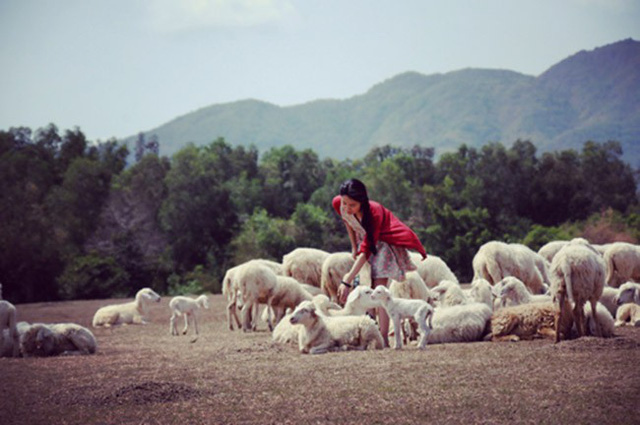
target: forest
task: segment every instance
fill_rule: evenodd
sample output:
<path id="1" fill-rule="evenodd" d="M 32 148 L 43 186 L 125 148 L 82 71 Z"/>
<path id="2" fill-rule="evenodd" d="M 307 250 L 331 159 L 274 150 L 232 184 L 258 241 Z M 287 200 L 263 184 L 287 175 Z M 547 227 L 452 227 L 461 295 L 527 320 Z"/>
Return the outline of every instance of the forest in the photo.
<path id="1" fill-rule="evenodd" d="M 416 145 L 411 148 L 384 146 L 372 148 L 362 159 L 339 160 L 319 157 L 312 149 L 298 150 L 288 144 L 260 152 L 252 145 L 231 145 L 220 137 L 203 146 L 188 144 L 169 157 L 159 155 L 161 140 L 140 134 L 132 148 L 115 140 L 90 142 L 79 128 L 62 131 L 52 124 L 34 131 L 24 127 L 0 130 L 0 278 L 4 297 L 15 303 L 64 300 L 127 297 L 146 285 L 163 294 L 220 292 L 220 280 L 228 268 L 255 257 L 281 261 L 283 255 L 297 247 L 312 247 L 334 252 L 350 249 L 345 227 L 330 205 L 342 181 L 355 176 L 366 183 L 370 198 L 383 204 L 417 233 L 428 253 L 442 258 L 463 283 L 472 280 L 471 260 L 480 245 L 491 240 L 523 243 L 536 250 L 548 241 L 582 236 L 594 243 L 640 240 L 639 171 L 623 161 L 621 143 L 585 141 L 581 149 L 538 153 L 532 141 L 518 139 L 508 147 L 495 141 L 477 149 L 462 145 L 454 151 L 437 154 L 433 148 Z"/>

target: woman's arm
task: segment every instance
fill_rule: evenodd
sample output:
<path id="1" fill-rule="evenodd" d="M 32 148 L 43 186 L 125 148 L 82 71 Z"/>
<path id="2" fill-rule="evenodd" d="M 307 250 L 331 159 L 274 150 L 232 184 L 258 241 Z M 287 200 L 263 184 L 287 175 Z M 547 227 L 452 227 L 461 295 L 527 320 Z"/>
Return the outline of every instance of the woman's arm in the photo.
<path id="1" fill-rule="evenodd" d="M 340 303 L 344 305 L 351 288 L 352 283 L 364 265 L 367 261 L 367 257 L 364 253 L 360 253 L 351 269 L 345 276 L 342 280 L 350 286 L 348 286 L 342 283 L 339 285 L 338 292 L 338 299 Z"/>
<path id="2" fill-rule="evenodd" d="M 354 259 L 356 258 L 357 254 L 357 244 L 355 232 L 347 222 L 345 221 L 344 223 L 348 233 L 351 245 L 351 252 Z"/>

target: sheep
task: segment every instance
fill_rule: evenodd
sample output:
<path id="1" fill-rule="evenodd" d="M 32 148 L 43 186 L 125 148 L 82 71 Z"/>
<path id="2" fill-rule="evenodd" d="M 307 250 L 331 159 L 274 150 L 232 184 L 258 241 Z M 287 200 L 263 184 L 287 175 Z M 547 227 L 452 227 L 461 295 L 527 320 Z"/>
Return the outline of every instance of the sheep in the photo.
<path id="1" fill-rule="evenodd" d="M 519 244 L 514 244 L 510 245 L 499 241 L 490 241 L 481 246 L 473 259 L 472 264 L 474 272 L 474 279 L 483 278 L 490 282 L 493 286 L 507 276 L 514 276 L 520 279 L 529 289 L 532 293 L 537 294 L 542 293 L 544 289 L 544 278 L 536 265 L 536 258 L 533 251 Z"/>
<path id="2" fill-rule="evenodd" d="M 622 242 L 616 242 L 607 248 L 604 254 L 604 258 L 606 265 L 606 282 L 609 286 L 618 287 L 622 283 L 628 281 L 640 282 L 640 246 Z"/>
<path id="3" fill-rule="evenodd" d="M 170 320 L 170 331 L 171 335 L 178 335 L 178 329 L 177 331 L 176 321 L 179 316 L 184 316 L 184 326 L 182 334 L 186 335 L 188 330 L 189 318 L 192 319 L 194 326 L 196 335 L 199 335 L 197 323 L 196 310 L 199 308 L 209 309 L 210 306 L 209 301 L 207 296 L 203 294 L 195 299 L 193 299 L 183 296 L 176 296 L 170 301 L 169 306 L 172 312 Z"/>
<path id="4" fill-rule="evenodd" d="M 388 289 L 384 286 L 380 284 L 373 292 L 371 296 L 372 301 L 379 303 L 386 311 L 393 323 L 395 334 L 395 349 L 398 350 L 402 348 L 400 325 L 402 319 L 413 318 L 418 324 L 420 332 L 420 338 L 418 345 L 418 349 L 425 349 L 429 332 L 432 325 L 433 307 L 424 300 L 416 299 L 405 299 L 393 297 Z M 429 326 L 427 326 L 427 317 L 429 320 Z"/>
<path id="5" fill-rule="evenodd" d="M 431 331 L 428 336 L 428 344 L 447 343 L 469 342 L 482 340 L 487 331 L 488 326 L 492 311 L 490 307 L 483 303 L 471 303 L 449 307 L 436 307 L 433 314 Z"/>
<path id="6" fill-rule="evenodd" d="M 244 264 L 236 270 L 234 277 L 242 303 L 242 327 L 243 331 L 255 330 L 257 325 L 257 315 L 255 311 L 252 319 L 252 309 L 257 308 L 259 303 L 266 304 L 273 290 L 277 284 L 277 275 L 268 267 L 258 262 L 251 261 Z"/>
<path id="7" fill-rule="evenodd" d="M 39 356 L 72 355 L 83 355 L 94 354 L 97 349 L 97 342 L 92 332 L 87 328 L 74 323 L 45 324 L 41 323 L 28 324 L 23 322 L 24 329 L 20 331 L 20 346 L 21 354 L 26 357 Z"/>
<path id="8" fill-rule="evenodd" d="M 343 252 L 329 254 L 323 262 L 321 268 L 321 282 L 320 287 L 325 294 L 329 296 L 332 301 L 338 302 L 337 294 L 339 285 L 344 275 L 348 273 L 352 267 L 355 261 L 351 253 Z M 371 273 L 370 264 L 366 262 L 359 273 L 360 285 L 371 286 Z"/>
<path id="9" fill-rule="evenodd" d="M 240 321 L 237 314 L 238 289 L 235 278 L 236 271 L 245 264 L 252 263 L 260 264 L 269 268 L 277 275 L 283 275 L 283 268 L 281 264 L 274 261 L 263 259 L 254 259 L 229 269 L 226 272 L 222 282 L 222 293 L 227 297 L 227 321 L 229 330 L 233 331 L 234 329 L 232 319 L 234 319 L 237 327 L 241 327 Z"/>
<path id="10" fill-rule="evenodd" d="M 17 314 L 15 306 L 6 300 L 0 300 L 0 348 L 3 351 L 0 356 L 7 356 L 18 357 L 19 353 L 19 339 L 16 320 Z"/>
<path id="11" fill-rule="evenodd" d="M 293 312 L 286 314 L 278 324 L 274 327 L 272 334 L 272 340 L 277 343 L 287 344 L 292 343 L 297 344 L 299 337 L 299 330 L 300 326 L 295 325 L 291 323 L 290 319 Z"/>
<path id="12" fill-rule="evenodd" d="M 420 275 L 417 271 L 411 271 L 406 273 L 404 281 L 391 280 L 388 288 L 392 296 L 397 298 L 416 299 L 424 300 L 431 303 L 434 296 L 433 292 L 429 289 Z"/>
<path id="13" fill-rule="evenodd" d="M 598 302 L 596 305 L 597 325 L 594 319 L 590 303 L 585 304 L 585 309 L 584 309 L 587 334 L 591 336 L 598 336 L 598 331 L 597 326 L 599 323 L 600 331 L 600 336 L 604 338 L 609 338 L 615 336 L 614 333 L 615 325 L 614 318 L 606 307 L 602 303 Z"/>
<path id="14" fill-rule="evenodd" d="M 640 304 L 640 284 L 632 282 L 627 282 L 619 287 L 617 296 L 616 297 L 616 304 L 619 306 L 626 303 L 632 303 Z"/>
<path id="15" fill-rule="evenodd" d="M 319 314 L 326 316 L 353 316 L 364 315 L 367 311 L 367 310 L 378 306 L 371 299 L 371 295 L 373 291 L 370 287 L 360 285 L 353 289 L 349 294 L 343 308 L 341 308 L 331 301 L 320 296 L 314 297 L 313 301 L 317 308 Z"/>
<path id="16" fill-rule="evenodd" d="M 125 303 L 105 306 L 97 310 L 93 318 L 92 323 L 93 327 L 103 326 L 108 327 L 119 324 L 147 324 L 146 318 L 147 312 L 147 304 L 151 302 L 161 302 L 161 297 L 150 288 L 143 288 L 138 291 L 134 301 Z"/>
<path id="17" fill-rule="evenodd" d="M 493 310 L 494 304 L 494 296 L 491 285 L 486 279 L 480 278 L 472 281 L 469 293 L 469 298 L 473 301 L 486 304 Z"/>
<path id="18" fill-rule="evenodd" d="M 615 317 L 618 306 L 617 303 L 617 299 L 619 292 L 619 288 L 613 288 L 606 285 L 603 287 L 603 291 L 599 301 L 601 303 L 605 306 L 613 317 Z"/>
<path id="19" fill-rule="evenodd" d="M 299 282 L 305 283 L 319 287 L 321 286 L 321 276 L 322 264 L 330 254 L 323 250 L 312 248 L 297 248 L 289 253 L 284 255 L 282 263 L 283 267 L 283 274 L 294 278 Z"/>
<path id="20" fill-rule="evenodd" d="M 269 308 L 273 310 L 275 318 L 274 324 L 269 318 L 267 322 L 270 330 L 273 330 L 273 326 L 279 322 L 285 314 L 288 308 L 292 310 L 303 301 L 310 301 L 314 297 L 297 281 L 294 278 L 286 276 L 276 276 L 276 284 L 272 289 L 267 298 L 267 304 Z"/>
<path id="21" fill-rule="evenodd" d="M 571 318 L 562 315 L 563 321 L 557 324 L 558 309 L 553 302 L 547 302 L 545 303 L 536 303 L 522 304 L 503 308 L 495 312 L 491 318 L 491 341 L 509 341 L 530 340 L 536 338 L 555 338 L 558 331 L 562 331 L 568 337 L 571 326 Z"/>
<path id="22" fill-rule="evenodd" d="M 437 296 L 439 301 L 438 306 L 443 307 L 448 307 L 456 305 L 469 303 L 470 301 L 458 283 L 452 281 L 444 280 L 432 289 L 432 292 Z"/>
<path id="23" fill-rule="evenodd" d="M 551 296 L 544 294 L 537 294 L 535 295 L 531 294 L 522 281 L 514 277 L 510 276 L 503 279 L 500 283 L 500 291 L 499 296 L 502 306 L 509 305 L 517 305 L 536 302 L 548 302 L 552 301 Z"/>
<path id="24" fill-rule="evenodd" d="M 626 303 L 619 306 L 617 311 L 615 321 L 615 327 L 625 326 L 628 322 L 631 326 L 640 327 L 640 305 L 633 303 Z"/>
<path id="25" fill-rule="evenodd" d="M 300 324 L 298 344 L 301 353 L 319 354 L 343 348 L 364 350 L 372 345 L 376 349 L 383 349 L 384 341 L 375 321 L 366 315 L 358 316 L 330 317 L 324 317 L 318 314 L 313 301 L 303 301 L 293 312 L 290 319 L 291 324 Z"/>
<path id="26" fill-rule="evenodd" d="M 434 288 L 441 280 L 449 280 L 458 283 L 458 280 L 456 276 L 442 259 L 434 255 L 429 255 L 424 261 L 419 253 L 411 252 L 410 257 L 416 266 L 418 273 L 428 288 Z"/>
<path id="27" fill-rule="evenodd" d="M 596 311 L 596 305 L 603 292 L 605 273 L 604 261 L 590 246 L 579 243 L 571 242 L 557 253 L 552 262 L 550 275 L 551 283 L 550 292 L 559 309 L 558 326 L 571 308 L 569 301 L 573 304 L 572 314 L 579 336 L 585 335 L 585 321 L 583 309 L 586 301 L 590 302 L 592 311 Z M 561 333 L 560 329 L 556 328 L 555 341 L 559 342 Z M 596 329 L 600 328 L 596 313 L 594 317 Z M 595 335 L 601 335 L 598 330 Z"/>
<path id="28" fill-rule="evenodd" d="M 562 241 L 551 241 L 544 245 L 538 250 L 538 254 L 548 261 L 550 263 L 557 252 L 570 242 L 569 241 Z"/>

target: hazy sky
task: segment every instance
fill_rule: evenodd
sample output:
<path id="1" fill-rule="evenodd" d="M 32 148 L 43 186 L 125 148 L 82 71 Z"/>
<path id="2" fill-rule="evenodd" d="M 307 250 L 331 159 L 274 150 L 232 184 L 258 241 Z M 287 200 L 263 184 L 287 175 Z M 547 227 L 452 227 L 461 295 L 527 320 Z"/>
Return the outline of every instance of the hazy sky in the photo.
<path id="1" fill-rule="evenodd" d="M 299 104 L 321 98 L 345 99 L 365 92 L 374 85 L 403 72 L 416 71 L 427 75 L 467 68 L 507 69 L 536 76 L 569 55 L 628 38 L 640 40 L 640 0 L 401 0 L 55 0 L 0 0 L 0 130 L 23 125 L 36 129 L 53 122 L 62 130 L 78 126 L 90 140 L 124 137 L 159 126 L 176 117 L 213 104 L 253 98 L 283 106 Z"/>

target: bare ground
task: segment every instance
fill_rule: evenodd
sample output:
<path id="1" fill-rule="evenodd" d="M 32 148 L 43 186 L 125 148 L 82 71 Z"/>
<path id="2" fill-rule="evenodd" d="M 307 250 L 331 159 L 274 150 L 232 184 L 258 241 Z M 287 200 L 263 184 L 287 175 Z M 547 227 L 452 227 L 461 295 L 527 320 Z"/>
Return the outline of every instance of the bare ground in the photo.
<path id="1" fill-rule="evenodd" d="M 410 345 L 400 352 L 393 350 L 331 353 L 317 356 L 299 354 L 295 347 L 274 344 L 267 330 L 250 333 L 226 330 L 224 298 L 219 295 L 212 297 L 212 309 L 200 314 L 200 337 L 196 343 L 190 343 L 192 336 L 170 336 L 168 298 L 152 308 L 150 325 L 94 329 L 99 346 L 96 355 L 43 358 L 0 358 L 0 424 L 301 424 L 320 423 L 343 424 L 508 423 L 529 424 L 640 424 L 640 328 L 621 328 L 614 339 L 583 338 L 554 344 L 548 340 L 512 343 L 474 343 L 433 345 L 423 352 Z M 19 320 L 47 322 L 71 321 L 89 327 L 94 312 L 102 306 L 123 300 L 101 300 L 17 305 Z"/>

